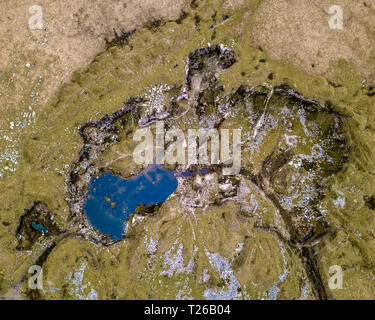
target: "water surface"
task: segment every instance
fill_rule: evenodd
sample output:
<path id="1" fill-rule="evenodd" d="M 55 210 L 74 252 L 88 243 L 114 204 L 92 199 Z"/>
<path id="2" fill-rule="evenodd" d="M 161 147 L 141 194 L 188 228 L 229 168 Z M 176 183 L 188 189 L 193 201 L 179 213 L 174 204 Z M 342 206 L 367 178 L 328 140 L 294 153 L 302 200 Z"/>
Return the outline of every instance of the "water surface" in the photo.
<path id="1" fill-rule="evenodd" d="M 110 173 L 105 173 L 97 178 L 92 178 L 84 205 L 83 209 L 90 223 L 99 231 L 104 234 L 108 234 L 112 240 L 116 240 L 121 239 L 124 229 L 125 222 L 128 218 L 135 210 L 138 205 L 142 203 L 147 206 L 153 204 L 163 202 L 174 192 L 178 184 L 175 172 L 164 168 L 160 166 L 150 166 L 136 176 L 128 179 L 124 179 L 118 176 L 114 176 Z"/>

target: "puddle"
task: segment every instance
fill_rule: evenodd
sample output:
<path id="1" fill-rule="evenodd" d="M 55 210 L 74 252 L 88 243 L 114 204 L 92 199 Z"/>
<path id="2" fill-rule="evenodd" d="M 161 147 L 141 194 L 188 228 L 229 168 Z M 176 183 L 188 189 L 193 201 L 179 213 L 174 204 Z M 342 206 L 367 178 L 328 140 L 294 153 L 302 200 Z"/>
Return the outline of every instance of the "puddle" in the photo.
<path id="1" fill-rule="evenodd" d="M 43 234 L 49 231 L 50 230 L 46 227 L 44 227 L 44 226 L 33 221 L 31 224 L 31 225 L 33 229 L 38 231 Z"/>

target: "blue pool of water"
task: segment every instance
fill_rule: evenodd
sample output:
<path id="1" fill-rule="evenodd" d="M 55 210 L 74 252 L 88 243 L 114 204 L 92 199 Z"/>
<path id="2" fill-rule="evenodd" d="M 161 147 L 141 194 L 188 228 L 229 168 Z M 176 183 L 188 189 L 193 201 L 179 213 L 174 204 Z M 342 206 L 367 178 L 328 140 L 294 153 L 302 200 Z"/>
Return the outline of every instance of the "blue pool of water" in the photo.
<path id="1" fill-rule="evenodd" d="M 198 174 L 196 173 L 205 174 L 210 172 L 210 170 L 208 169 L 201 169 L 199 170 L 194 171 L 188 170 L 189 171 L 179 173 L 178 176 L 185 177 L 187 177 L 193 174 Z"/>
<path id="2" fill-rule="evenodd" d="M 138 175 L 129 179 L 124 179 L 120 177 L 111 175 L 111 173 L 105 173 L 97 178 L 92 178 L 84 205 L 83 209 L 90 223 L 99 231 L 104 234 L 108 234 L 112 240 L 116 240 L 121 239 L 124 232 L 124 226 L 127 219 L 135 210 L 138 205 L 142 203 L 147 206 L 153 204 L 163 202 L 174 192 L 178 184 L 175 172 L 156 165 L 147 168 Z"/>
<path id="3" fill-rule="evenodd" d="M 43 234 L 49 231 L 50 230 L 46 227 L 44 227 L 44 226 L 33 221 L 31 225 L 33 229 L 38 231 Z"/>

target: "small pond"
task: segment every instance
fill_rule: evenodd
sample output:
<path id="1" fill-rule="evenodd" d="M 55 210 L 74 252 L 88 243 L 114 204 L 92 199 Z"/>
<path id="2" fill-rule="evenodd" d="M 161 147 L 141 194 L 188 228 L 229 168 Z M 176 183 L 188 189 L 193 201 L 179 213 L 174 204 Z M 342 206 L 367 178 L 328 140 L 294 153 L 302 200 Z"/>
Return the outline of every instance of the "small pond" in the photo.
<path id="1" fill-rule="evenodd" d="M 160 166 L 153 165 L 148 167 L 138 175 L 128 179 L 124 179 L 118 176 L 114 176 L 110 173 L 105 173 L 97 178 L 92 178 L 84 205 L 83 209 L 90 223 L 99 231 L 104 234 L 108 234 L 112 240 L 120 240 L 124 231 L 125 222 L 128 218 L 135 210 L 138 205 L 141 204 L 148 206 L 152 204 L 164 202 L 175 190 L 178 184 L 177 179 L 177 175 L 174 171 L 168 170 Z M 185 176 L 190 175 L 189 171 Z"/>

